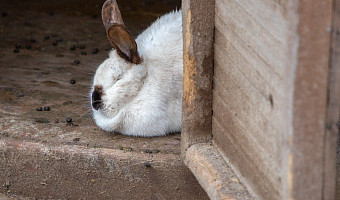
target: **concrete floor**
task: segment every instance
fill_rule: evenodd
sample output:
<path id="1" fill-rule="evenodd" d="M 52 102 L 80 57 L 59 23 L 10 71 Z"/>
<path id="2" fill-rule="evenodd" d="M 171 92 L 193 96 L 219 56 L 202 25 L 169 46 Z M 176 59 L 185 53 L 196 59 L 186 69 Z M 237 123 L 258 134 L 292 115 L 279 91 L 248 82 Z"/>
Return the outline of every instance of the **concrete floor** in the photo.
<path id="1" fill-rule="evenodd" d="M 99 15 L 103 1 L 89 1 L 73 0 L 47 1 L 1 0 L 0 5 L 0 153 L 0 177 L 1 193 L 8 195 L 15 194 L 39 198 L 56 199 L 113 199 L 207 199 L 206 195 L 191 173 L 180 160 L 180 134 L 174 134 L 166 137 L 144 138 L 135 138 L 102 131 L 96 126 L 91 118 L 88 95 L 93 75 L 97 67 L 108 55 L 109 44 Z M 179 7 L 181 1 L 118 1 L 127 27 L 133 35 L 137 35 L 158 17 L 164 13 Z M 36 111 L 37 107 L 50 107 L 50 111 Z M 72 118 L 72 125 L 66 122 L 66 118 Z M 75 84 L 71 84 L 69 80 L 75 80 Z M 95 48 L 99 49 L 98 53 L 93 52 Z M 146 166 L 145 162 L 149 163 L 151 167 Z M 70 50 L 73 45 L 76 50 Z"/>

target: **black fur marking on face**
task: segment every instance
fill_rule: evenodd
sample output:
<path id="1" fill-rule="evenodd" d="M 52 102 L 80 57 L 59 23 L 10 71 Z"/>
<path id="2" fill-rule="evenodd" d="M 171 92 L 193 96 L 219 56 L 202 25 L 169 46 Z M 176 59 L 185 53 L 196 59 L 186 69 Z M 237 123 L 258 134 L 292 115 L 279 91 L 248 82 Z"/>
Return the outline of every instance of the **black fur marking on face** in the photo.
<path id="1" fill-rule="evenodd" d="M 94 87 L 94 91 L 92 93 L 92 105 L 93 109 L 98 110 L 101 108 L 102 104 L 102 99 L 101 101 L 103 87 L 101 85 L 97 85 Z"/>

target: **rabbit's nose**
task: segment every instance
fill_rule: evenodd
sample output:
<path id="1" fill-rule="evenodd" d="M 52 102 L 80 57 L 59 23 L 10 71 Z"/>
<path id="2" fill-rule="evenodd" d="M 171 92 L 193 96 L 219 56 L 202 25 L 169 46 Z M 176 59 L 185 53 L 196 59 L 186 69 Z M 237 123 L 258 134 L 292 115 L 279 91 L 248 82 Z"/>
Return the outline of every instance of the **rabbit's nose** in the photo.
<path id="1" fill-rule="evenodd" d="M 99 92 L 97 91 L 93 91 L 92 96 L 92 107 L 96 110 L 98 110 L 101 106 L 101 96 Z"/>
<path id="2" fill-rule="evenodd" d="M 102 89 L 96 86 L 94 89 L 94 91 L 92 93 L 92 107 L 96 110 L 97 110 L 101 107 L 102 103 L 101 97 L 102 95 Z"/>

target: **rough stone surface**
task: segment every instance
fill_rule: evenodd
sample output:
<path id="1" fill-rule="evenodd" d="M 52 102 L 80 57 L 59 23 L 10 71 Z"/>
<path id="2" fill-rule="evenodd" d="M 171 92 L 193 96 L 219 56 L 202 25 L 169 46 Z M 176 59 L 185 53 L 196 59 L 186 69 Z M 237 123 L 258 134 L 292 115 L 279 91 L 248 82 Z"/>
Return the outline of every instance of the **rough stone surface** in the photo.
<path id="1" fill-rule="evenodd" d="M 96 126 L 91 118 L 88 95 L 94 71 L 97 67 L 108 55 L 109 44 L 100 17 L 101 1 L 89 0 L 84 4 L 81 0 L 63 1 L 11 1 L 5 0 L 0 2 L 0 11 L 8 14 L 0 16 L 0 172 L 0 192 L 14 199 L 16 195 L 41 199 L 105 199 L 109 198 L 126 199 L 207 199 L 206 194 L 180 159 L 180 134 L 174 134 L 166 137 L 144 138 L 127 137 L 114 133 L 103 132 Z M 168 1 L 160 2 L 154 1 L 119 1 L 126 26 L 135 36 L 163 13 L 179 7 L 180 1 Z M 98 47 L 98 54 L 81 55 L 82 50 L 89 52 Z M 36 107 L 50 107 L 50 111 L 36 111 Z M 72 118 L 72 123 L 66 123 L 66 118 Z M 12 51 L 21 45 L 17 54 Z M 70 84 L 69 80 L 75 80 L 77 84 Z M 145 162 L 149 163 L 151 167 L 145 167 Z M 27 44 L 32 48 L 26 49 Z"/>

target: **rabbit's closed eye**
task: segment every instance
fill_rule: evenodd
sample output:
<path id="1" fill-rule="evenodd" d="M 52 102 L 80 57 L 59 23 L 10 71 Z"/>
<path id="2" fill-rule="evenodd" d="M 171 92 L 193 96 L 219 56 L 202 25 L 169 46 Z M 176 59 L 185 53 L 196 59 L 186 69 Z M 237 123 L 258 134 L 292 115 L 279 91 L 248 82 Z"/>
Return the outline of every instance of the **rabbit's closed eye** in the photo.
<path id="1" fill-rule="evenodd" d="M 115 78 L 116 82 L 120 80 L 121 80 L 121 76 L 118 76 Z"/>

